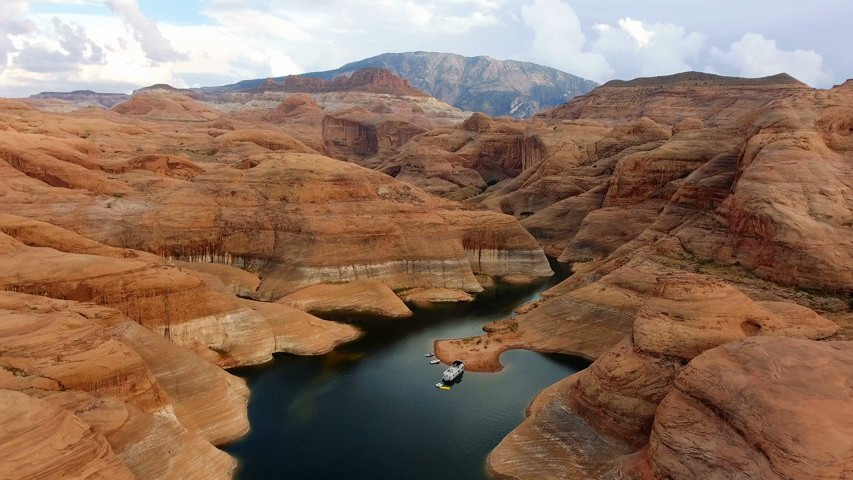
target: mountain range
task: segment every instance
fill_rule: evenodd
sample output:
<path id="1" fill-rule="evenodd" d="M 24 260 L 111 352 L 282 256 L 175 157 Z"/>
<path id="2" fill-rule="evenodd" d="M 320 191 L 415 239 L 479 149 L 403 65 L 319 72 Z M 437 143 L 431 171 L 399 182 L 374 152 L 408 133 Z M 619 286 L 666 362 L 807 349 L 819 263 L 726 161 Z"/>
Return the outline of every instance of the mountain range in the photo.
<path id="1" fill-rule="evenodd" d="M 331 80 L 340 76 L 348 76 L 357 71 L 366 68 L 387 68 L 408 81 L 415 87 L 441 100 L 466 111 L 478 111 L 494 116 L 508 115 L 519 118 L 528 117 L 539 111 L 564 103 L 573 97 L 587 93 L 598 85 L 594 82 L 553 68 L 526 62 L 507 60 L 498 60 L 485 56 L 469 57 L 447 53 L 421 52 L 387 53 L 347 64 L 335 70 L 302 74 L 301 77 Z M 283 82 L 287 77 L 246 80 L 230 85 L 205 89 L 212 92 L 244 91 L 263 87 L 268 81 Z"/>

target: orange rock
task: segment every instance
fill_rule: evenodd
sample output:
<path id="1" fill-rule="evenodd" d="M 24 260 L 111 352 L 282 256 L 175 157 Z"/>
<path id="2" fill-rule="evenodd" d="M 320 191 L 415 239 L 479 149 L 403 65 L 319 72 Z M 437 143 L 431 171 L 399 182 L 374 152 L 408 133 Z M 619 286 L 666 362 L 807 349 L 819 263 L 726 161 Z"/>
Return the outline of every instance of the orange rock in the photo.
<path id="1" fill-rule="evenodd" d="M 197 434 L 189 431 L 172 419 L 158 415 L 152 415 L 112 398 L 96 398 L 78 391 L 36 392 L 32 393 L 48 402 L 69 411 L 89 425 L 95 432 L 104 436 L 117 456 L 124 462 L 137 478 L 160 479 L 231 479 L 236 468 L 236 461 L 224 452 L 216 448 Z"/>
<path id="2" fill-rule="evenodd" d="M 129 99 L 112 107 L 115 112 L 126 115 L 141 116 L 157 120 L 177 120 L 194 121 L 209 120 L 220 116 L 213 109 L 201 102 L 180 93 L 161 91 L 143 91 L 134 95 Z"/>
<path id="3" fill-rule="evenodd" d="M 374 280 L 357 280 L 344 284 L 323 284 L 311 286 L 283 297 L 277 302 L 317 315 L 372 315 L 384 317 L 397 318 L 410 317 L 412 313 L 394 292 L 382 283 Z"/>
<path id="4" fill-rule="evenodd" d="M 414 305 L 421 308 L 428 308 L 437 304 L 450 303 L 469 302 L 474 300 L 473 296 L 465 292 L 454 290 L 439 288 L 414 288 L 401 293 L 400 297 L 405 303 Z"/>
<path id="5" fill-rule="evenodd" d="M 634 322 L 632 335 L 599 357 L 589 368 L 550 387 L 532 402 L 526 421 L 507 437 L 489 457 L 489 469 L 497 474 L 520 478 L 533 478 L 538 466 L 549 469 L 556 465 L 570 465 L 569 470 L 574 475 L 602 478 L 622 468 L 625 453 L 644 446 L 667 401 L 678 384 L 687 361 L 708 350 L 753 335 L 797 336 L 802 338 L 823 339 L 834 335 L 838 326 L 801 305 L 784 306 L 771 302 L 772 311 L 766 309 L 734 288 L 718 280 L 693 274 L 679 274 L 660 277 L 653 297 L 643 304 Z M 519 458 L 535 444 L 556 457 L 542 461 Z M 624 465 L 642 479 L 642 460 Z M 694 469 L 693 474 L 682 478 L 704 478 L 718 473 L 713 469 L 701 472 Z M 558 431 L 566 424 L 575 426 L 576 432 L 557 435 L 548 432 Z M 658 478 L 668 478 L 680 472 L 666 471 Z M 670 420 L 673 425 L 687 425 L 674 417 Z M 552 300 L 547 300 L 532 313 L 546 307 Z M 590 453 L 589 445 L 596 445 L 598 452 Z M 784 317 L 777 316 L 774 312 L 786 312 Z M 654 439 L 649 452 L 655 452 Z"/>
<path id="6" fill-rule="evenodd" d="M 853 344 L 849 342 L 817 342 L 784 338 L 757 337 L 726 344 L 708 351 L 693 360 L 677 378 L 674 389 L 663 401 L 658 409 L 647 455 L 654 478 L 686 479 L 699 478 L 730 478 L 741 474 L 755 478 L 795 478 L 832 479 L 843 478 L 853 465 L 853 418 L 845 413 L 853 408 L 849 387 L 853 370 Z"/>
<path id="7" fill-rule="evenodd" d="M 166 418 L 175 418 L 187 429 L 216 444 L 234 440 L 249 429 L 245 411 L 248 393 L 245 383 L 181 347 L 123 317 L 119 311 L 105 307 L 8 292 L 0 292 L 0 314 L 11 323 L 0 340 L 5 346 L 0 361 L 18 375 L 5 375 L 0 381 L 0 387 L 21 390 L 61 391 L 70 388 L 101 396 L 112 396 Z M 11 325 L 30 325 L 29 330 L 41 333 L 37 335 L 24 335 Z M 89 354 L 88 348 L 101 342 L 95 354 Z"/>
<path id="8" fill-rule="evenodd" d="M 102 434 L 94 432 L 91 427 L 72 414 L 43 400 L 34 398 L 22 393 L 0 389 L 0 446 L 4 453 L 0 458 L 0 476 L 7 478 L 57 478 L 80 479 L 135 479 L 136 477 L 116 455 Z"/>

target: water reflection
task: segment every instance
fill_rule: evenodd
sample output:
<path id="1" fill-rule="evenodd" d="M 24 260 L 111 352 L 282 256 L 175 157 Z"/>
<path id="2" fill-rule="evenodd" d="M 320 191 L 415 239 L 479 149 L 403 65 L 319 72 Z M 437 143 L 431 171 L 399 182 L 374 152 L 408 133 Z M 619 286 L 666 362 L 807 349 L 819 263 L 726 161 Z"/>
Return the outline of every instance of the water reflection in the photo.
<path id="1" fill-rule="evenodd" d="M 365 336 L 322 357 L 277 356 L 273 364 L 236 371 L 247 379 L 251 388 L 249 414 L 252 430 L 246 438 L 226 449 L 241 460 L 240 480 L 292 478 L 421 479 L 485 479 L 484 460 L 489 451 L 522 420 L 524 410 L 535 394 L 554 382 L 585 367 L 587 362 L 558 355 L 544 355 L 518 350 L 506 352 L 500 359 L 506 368 L 497 374 L 464 372 L 447 391 L 435 388 L 446 366 L 429 364 L 423 353 L 431 351 L 433 340 L 478 334 L 484 324 L 508 316 L 513 308 L 534 298 L 559 278 L 524 288 L 501 286 L 485 293 L 469 304 L 416 311 L 413 319 L 364 323 Z"/>

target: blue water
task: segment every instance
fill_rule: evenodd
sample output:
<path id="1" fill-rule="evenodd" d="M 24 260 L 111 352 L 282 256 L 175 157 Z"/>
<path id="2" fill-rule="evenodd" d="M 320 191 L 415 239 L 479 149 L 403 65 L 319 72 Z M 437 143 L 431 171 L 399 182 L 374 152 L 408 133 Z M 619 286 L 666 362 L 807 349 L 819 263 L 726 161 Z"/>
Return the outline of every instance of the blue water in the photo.
<path id="1" fill-rule="evenodd" d="M 505 368 L 499 373 L 466 373 L 450 391 L 435 389 L 445 365 L 430 365 L 423 353 L 432 351 L 433 340 L 479 334 L 485 323 L 508 316 L 515 307 L 534 298 L 559 278 L 525 288 L 500 287 L 481 295 L 474 304 L 417 312 L 413 319 L 365 322 L 365 337 L 321 357 L 278 356 L 271 365 L 233 372 L 246 378 L 251 389 L 249 416 L 252 430 L 247 437 L 225 449 L 240 460 L 239 480 L 282 479 L 487 479 L 484 467 L 485 456 L 524 418 L 524 410 L 535 395 L 545 387 L 587 366 L 586 362 L 565 357 L 543 355 L 525 351 L 509 351 L 500 358 Z"/>

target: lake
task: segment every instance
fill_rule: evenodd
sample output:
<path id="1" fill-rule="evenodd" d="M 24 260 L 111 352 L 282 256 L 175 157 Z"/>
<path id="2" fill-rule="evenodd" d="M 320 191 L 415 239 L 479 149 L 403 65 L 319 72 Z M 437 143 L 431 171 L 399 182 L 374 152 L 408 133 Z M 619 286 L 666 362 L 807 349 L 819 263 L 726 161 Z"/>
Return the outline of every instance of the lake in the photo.
<path id="1" fill-rule="evenodd" d="M 505 368 L 499 373 L 465 372 L 461 381 L 448 391 L 435 388 L 446 365 L 430 365 L 424 354 L 432 351 L 433 340 L 480 334 L 485 323 L 509 316 L 514 308 L 532 299 L 565 276 L 562 272 L 550 280 L 523 287 L 498 286 L 479 295 L 475 302 L 429 310 L 416 310 L 413 319 L 362 322 L 364 337 L 320 357 L 277 356 L 273 362 L 260 367 L 239 369 L 232 372 L 248 380 L 251 391 L 248 412 L 252 431 L 243 439 L 225 449 L 240 460 L 239 480 L 283 479 L 488 479 L 484 467 L 486 455 L 524 418 L 524 409 L 539 391 L 551 384 L 588 366 L 585 360 L 518 350 L 508 351 L 500 358 Z"/>

